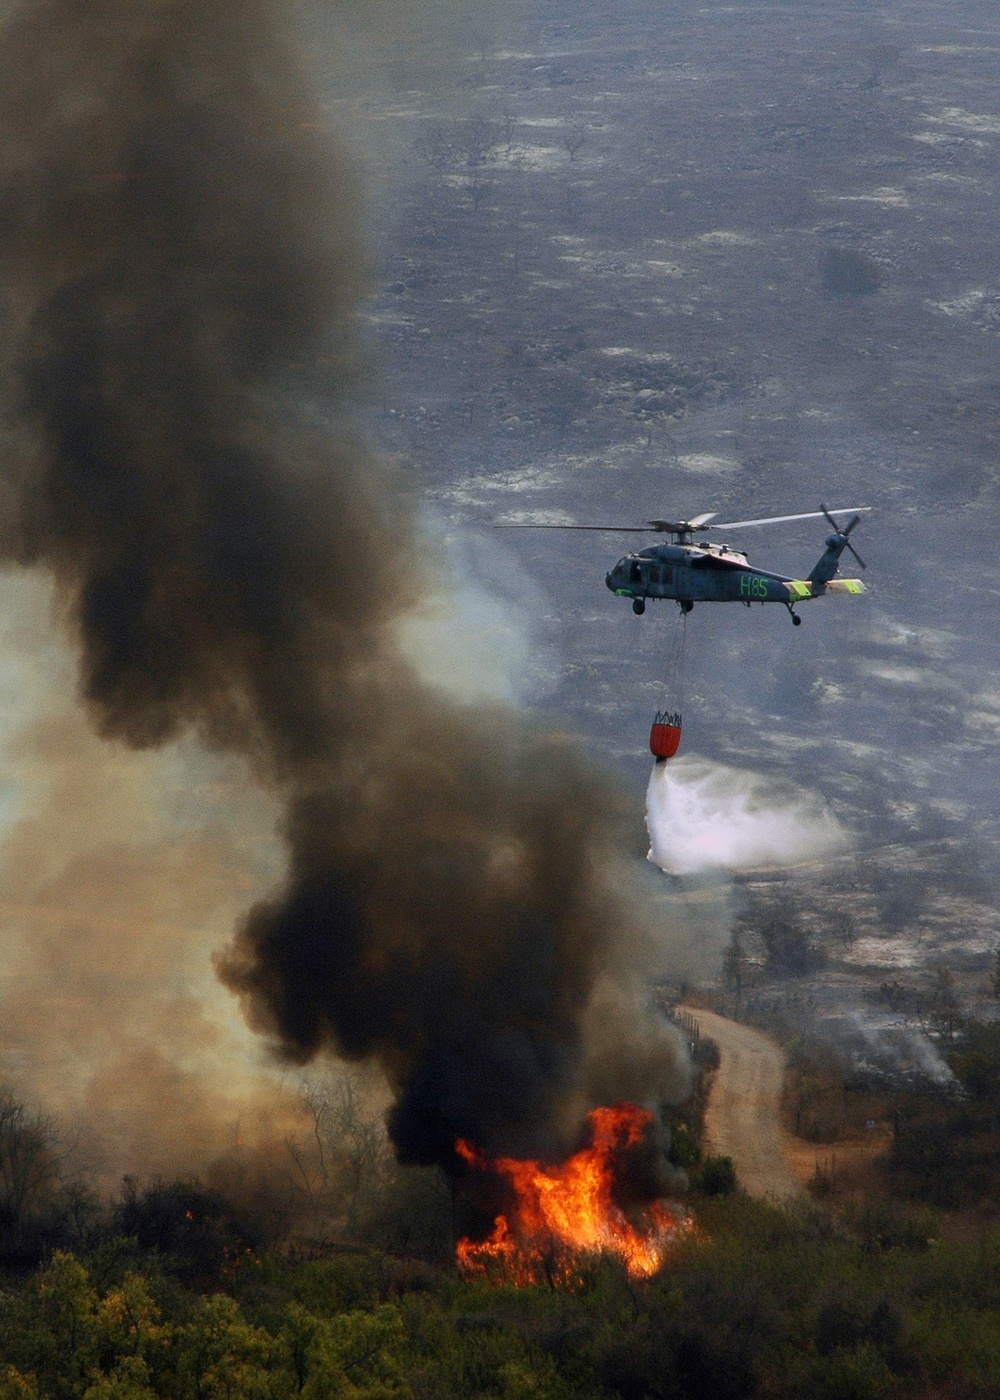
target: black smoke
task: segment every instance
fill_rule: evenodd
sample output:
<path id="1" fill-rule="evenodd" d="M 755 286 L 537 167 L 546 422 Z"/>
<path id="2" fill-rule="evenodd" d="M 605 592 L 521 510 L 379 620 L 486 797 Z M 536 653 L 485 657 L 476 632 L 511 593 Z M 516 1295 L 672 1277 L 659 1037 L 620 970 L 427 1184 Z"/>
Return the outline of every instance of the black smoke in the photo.
<path id="1" fill-rule="evenodd" d="M 245 756 L 285 804 L 286 886 L 248 914 L 219 961 L 220 978 L 241 997 L 249 1022 L 296 1063 L 324 1052 L 378 1060 L 397 1096 L 390 1129 L 403 1160 L 449 1163 L 457 1135 L 495 1152 L 557 1151 L 579 1123 L 594 1068 L 584 1028 L 597 979 L 613 966 L 637 919 L 615 888 L 619 797 L 568 742 L 542 734 L 505 709 L 467 709 L 419 680 L 396 646 L 397 623 L 424 590 L 425 567 L 406 488 L 349 426 L 360 361 L 352 325 L 368 269 L 355 221 L 356 182 L 313 105 L 281 4 L 262 0 L 41 0 L 16 6 L 0 32 L 0 252 L 7 281 L 5 390 L 9 409 L 0 504 L 0 543 L 5 559 L 51 570 L 80 653 L 80 695 L 100 733 L 136 747 L 159 745 L 193 729 L 207 744 Z M 323 421 L 300 405 L 322 398 Z"/>

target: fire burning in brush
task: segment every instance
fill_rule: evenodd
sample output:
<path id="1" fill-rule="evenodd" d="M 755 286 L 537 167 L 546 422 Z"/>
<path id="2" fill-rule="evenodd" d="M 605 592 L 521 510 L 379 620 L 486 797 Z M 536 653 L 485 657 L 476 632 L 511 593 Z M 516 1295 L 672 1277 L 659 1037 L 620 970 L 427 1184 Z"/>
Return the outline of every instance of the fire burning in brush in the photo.
<path id="1" fill-rule="evenodd" d="M 456 1144 L 457 1153 L 476 1171 L 489 1173 L 507 1182 L 515 1201 L 509 1212 L 497 1214 L 490 1237 L 478 1242 L 463 1237 L 456 1250 L 460 1266 L 468 1272 L 486 1273 L 496 1268 L 516 1284 L 573 1278 L 581 1256 L 609 1253 L 622 1261 L 632 1278 L 652 1277 L 662 1265 L 669 1242 L 690 1228 L 689 1222 L 675 1214 L 662 1200 L 649 1201 L 627 1212 L 615 1199 L 627 1152 L 639 1147 L 654 1118 L 651 1112 L 633 1104 L 621 1103 L 589 1112 L 590 1143 L 558 1166 L 544 1166 L 537 1160 L 490 1159 L 461 1139 Z"/>

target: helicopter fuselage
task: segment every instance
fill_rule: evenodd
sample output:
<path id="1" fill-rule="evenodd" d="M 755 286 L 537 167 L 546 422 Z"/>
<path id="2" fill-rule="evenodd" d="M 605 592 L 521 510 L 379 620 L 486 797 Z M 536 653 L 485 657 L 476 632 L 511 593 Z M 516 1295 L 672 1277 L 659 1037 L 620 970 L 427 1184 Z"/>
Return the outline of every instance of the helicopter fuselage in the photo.
<path id="1" fill-rule="evenodd" d="M 666 599 L 678 601 L 686 609 L 698 602 L 781 603 L 791 611 L 799 603 L 829 592 L 864 593 L 862 581 L 833 578 L 847 537 L 833 534 L 827 541 L 827 551 L 807 578 L 798 579 L 751 566 L 745 553 L 714 543 L 664 543 L 624 556 L 605 577 L 608 588 L 618 596 L 632 598 L 635 611 L 643 612 L 645 599 Z"/>

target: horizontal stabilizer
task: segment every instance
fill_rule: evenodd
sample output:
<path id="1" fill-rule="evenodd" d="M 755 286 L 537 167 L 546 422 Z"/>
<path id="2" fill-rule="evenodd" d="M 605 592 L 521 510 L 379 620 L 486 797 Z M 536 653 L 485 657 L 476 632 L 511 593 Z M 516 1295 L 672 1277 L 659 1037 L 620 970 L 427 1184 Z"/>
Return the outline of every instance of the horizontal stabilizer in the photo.
<path id="1" fill-rule="evenodd" d="M 840 578 L 834 578 L 825 584 L 825 592 L 829 594 L 849 594 L 853 595 L 864 594 L 867 590 L 865 585 L 860 579 Z"/>

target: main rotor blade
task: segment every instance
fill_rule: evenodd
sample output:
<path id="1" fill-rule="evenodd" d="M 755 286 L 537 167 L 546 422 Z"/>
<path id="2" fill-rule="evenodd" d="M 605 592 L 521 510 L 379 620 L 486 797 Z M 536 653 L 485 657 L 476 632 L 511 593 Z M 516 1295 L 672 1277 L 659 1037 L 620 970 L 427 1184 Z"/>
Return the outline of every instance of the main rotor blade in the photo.
<path id="1" fill-rule="evenodd" d="M 872 507 L 861 507 L 859 508 L 842 508 L 832 511 L 827 511 L 824 507 L 821 511 L 751 520 L 747 520 L 715 524 L 705 527 L 714 530 L 743 528 L 810 519 L 826 517 L 836 530 L 840 528 L 832 517 L 836 515 L 848 515 L 870 511 Z"/>
<path id="2" fill-rule="evenodd" d="M 646 525 L 633 526 L 589 525 L 583 525 L 567 523 L 493 522 L 493 528 L 530 529 L 557 529 L 566 530 L 611 532 L 632 534 L 638 532 L 657 532 L 654 526 Z"/>
<path id="3" fill-rule="evenodd" d="M 524 529 L 551 529 L 621 533 L 668 533 L 681 534 L 700 529 L 711 530 L 737 529 L 812 519 L 826 518 L 835 530 L 847 534 L 854 528 L 855 520 L 843 532 L 834 517 L 840 515 L 858 515 L 870 511 L 872 507 L 842 508 L 830 511 L 823 507 L 820 511 L 716 524 L 712 524 L 716 513 L 704 513 L 689 520 L 676 522 L 659 520 L 633 526 L 539 522 L 493 522 L 493 528 Z"/>

